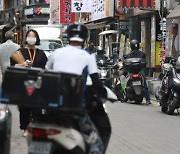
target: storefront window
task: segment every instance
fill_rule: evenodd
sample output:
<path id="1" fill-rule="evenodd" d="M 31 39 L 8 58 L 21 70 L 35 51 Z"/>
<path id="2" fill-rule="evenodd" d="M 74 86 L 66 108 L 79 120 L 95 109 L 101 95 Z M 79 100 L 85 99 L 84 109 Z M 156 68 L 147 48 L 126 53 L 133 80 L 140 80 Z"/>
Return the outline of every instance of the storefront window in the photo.
<path id="1" fill-rule="evenodd" d="M 29 4 L 33 4 L 46 3 L 46 0 L 30 0 L 29 3 Z"/>

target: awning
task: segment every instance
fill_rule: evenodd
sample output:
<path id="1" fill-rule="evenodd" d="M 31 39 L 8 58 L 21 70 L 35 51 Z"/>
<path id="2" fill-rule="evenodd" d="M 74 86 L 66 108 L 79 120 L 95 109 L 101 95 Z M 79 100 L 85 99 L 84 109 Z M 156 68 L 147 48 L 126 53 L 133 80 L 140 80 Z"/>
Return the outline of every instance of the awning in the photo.
<path id="1" fill-rule="evenodd" d="M 106 22 L 100 22 L 98 23 L 88 23 L 86 24 L 85 22 L 85 26 L 86 25 L 88 29 L 101 29 L 105 27 L 106 26 Z"/>
<path id="2" fill-rule="evenodd" d="M 180 5 L 177 5 L 167 17 L 168 18 L 176 18 L 180 17 Z"/>
<path id="3" fill-rule="evenodd" d="M 108 30 L 104 31 L 98 34 L 101 35 L 114 34 L 117 34 L 119 32 L 115 30 Z"/>
<path id="4" fill-rule="evenodd" d="M 0 25 L 0 29 L 1 31 L 4 27 L 9 26 L 8 24 L 4 25 Z"/>

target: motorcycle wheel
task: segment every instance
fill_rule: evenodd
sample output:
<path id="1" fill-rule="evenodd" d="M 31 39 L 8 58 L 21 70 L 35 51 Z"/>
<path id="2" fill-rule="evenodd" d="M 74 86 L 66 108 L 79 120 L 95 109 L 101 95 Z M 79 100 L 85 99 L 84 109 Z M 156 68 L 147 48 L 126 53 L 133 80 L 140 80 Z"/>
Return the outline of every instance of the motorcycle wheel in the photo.
<path id="1" fill-rule="evenodd" d="M 143 100 L 143 97 L 141 96 L 135 96 L 135 103 L 137 104 L 141 104 Z"/>
<path id="2" fill-rule="evenodd" d="M 161 106 L 161 111 L 165 113 L 167 112 L 167 107 L 163 106 Z"/>
<path id="3" fill-rule="evenodd" d="M 167 114 L 169 115 L 173 115 L 174 113 L 174 109 L 175 111 L 177 104 L 176 105 L 176 101 L 177 103 L 176 98 L 171 99 L 173 100 L 169 100 L 168 106 L 167 109 Z"/>
<path id="4" fill-rule="evenodd" d="M 128 100 L 124 91 L 122 89 L 120 92 L 119 90 L 116 94 L 118 98 L 118 100 L 122 102 L 123 103 L 128 101 Z"/>
<path id="5" fill-rule="evenodd" d="M 128 101 L 125 91 L 122 89 L 120 84 L 118 84 L 115 88 L 115 93 L 119 101 L 121 101 L 123 103 Z"/>

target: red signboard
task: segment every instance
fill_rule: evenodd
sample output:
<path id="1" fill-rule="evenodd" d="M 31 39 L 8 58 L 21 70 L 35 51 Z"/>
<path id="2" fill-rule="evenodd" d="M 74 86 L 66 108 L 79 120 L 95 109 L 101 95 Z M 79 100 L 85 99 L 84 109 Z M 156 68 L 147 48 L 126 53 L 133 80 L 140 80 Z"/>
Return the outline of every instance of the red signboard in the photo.
<path id="1" fill-rule="evenodd" d="M 71 0 L 60 0 L 60 23 L 63 24 L 70 24 L 75 22 L 75 13 L 72 13 L 71 10 Z"/>
<path id="2" fill-rule="evenodd" d="M 119 7 L 124 8 L 155 8 L 155 0 L 119 0 Z"/>

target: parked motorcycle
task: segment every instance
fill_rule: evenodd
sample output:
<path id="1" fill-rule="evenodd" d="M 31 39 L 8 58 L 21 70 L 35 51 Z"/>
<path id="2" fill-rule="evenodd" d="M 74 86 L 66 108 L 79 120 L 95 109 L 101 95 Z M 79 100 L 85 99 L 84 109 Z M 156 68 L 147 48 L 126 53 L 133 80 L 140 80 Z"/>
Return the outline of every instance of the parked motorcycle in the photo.
<path id="1" fill-rule="evenodd" d="M 162 83 L 160 88 L 160 92 L 161 96 L 160 103 L 162 112 L 164 112 L 170 115 L 174 114 L 175 109 L 176 109 L 180 108 L 180 104 L 178 100 L 180 97 L 180 92 L 179 94 L 180 86 L 180 57 L 176 62 L 176 59 L 168 56 L 168 57 L 165 58 L 165 61 L 163 65 L 162 66 L 162 76 L 161 74 Z"/>
<path id="2" fill-rule="evenodd" d="M 68 154 L 88 154 L 88 144 L 86 144 L 82 135 L 78 130 L 78 125 L 79 117 L 85 114 L 88 108 L 89 114 L 93 120 L 100 133 L 106 149 L 109 141 L 111 129 L 108 117 L 105 109 L 103 104 L 103 100 L 94 95 L 94 91 L 93 86 L 88 86 L 86 94 L 88 94 L 87 102 L 87 106 L 85 109 L 83 103 L 82 105 L 84 92 L 83 91 L 84 87 L 82 78 L 80 76 L 55 72 L 43 71 L 40 69 L 36 69 L 32 68 L 28 69 L 20 68 L 9 68 L 6 72 L 4 77 L 2 98 L 4 103 L 14 104 L 32 108 L 32 121 L 28 127 L 28 154 L 57 154 L 61 153 Z M 111 90 L 107 88 L 108 100 L 113 101 L 117 100 L 117 98 Z M 14 88 L 18 86 L 19 87 L 15 92 Z M 90 94 L 94 96 L 89 95 Z"/>
<path id="3" fill-rule="evenodd" d="M 6 105 L 0 104 L 0 154 L 10 154 L 10 146 L 11 132 L 11 128 L 12 118 L 11 113 L 9 109 Z"/>
<path id="4" fill-rule="evenodd" d="M 134 100 L 136 104 L 141 104 L 145 95 L 145 80 L 144 76 L 140 74 L 140 70 L 141 71 L 146 67 L 146 63 L 144 59 L 140 58 L 128 58 L 130 59 L 125 59 L 123 62 L 123 71 L 127 71 L 123 73 L 118 80 L 117 84 L 116 85 L 115 92 L 121 102 L 125 102 L 129 100 L 132 101 Z"/>

